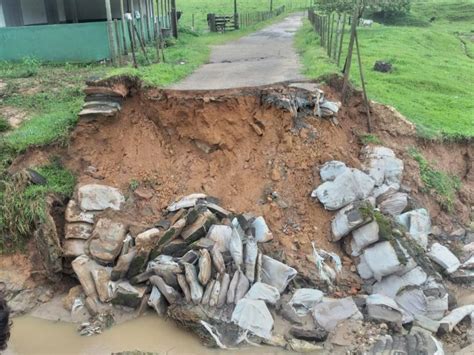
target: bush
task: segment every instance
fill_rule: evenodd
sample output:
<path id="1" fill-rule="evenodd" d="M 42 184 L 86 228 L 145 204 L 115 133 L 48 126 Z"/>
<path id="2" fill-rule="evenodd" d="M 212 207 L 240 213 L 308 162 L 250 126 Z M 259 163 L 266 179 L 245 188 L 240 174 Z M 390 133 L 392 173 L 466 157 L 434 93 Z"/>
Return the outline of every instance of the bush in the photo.
<path id="1" fill-rule="evenodd" d="M 0 118 L 0 133 L 5 132 L 11 129 L 11 127 L 9 123 L 5 118 L 1 117 Z"/>

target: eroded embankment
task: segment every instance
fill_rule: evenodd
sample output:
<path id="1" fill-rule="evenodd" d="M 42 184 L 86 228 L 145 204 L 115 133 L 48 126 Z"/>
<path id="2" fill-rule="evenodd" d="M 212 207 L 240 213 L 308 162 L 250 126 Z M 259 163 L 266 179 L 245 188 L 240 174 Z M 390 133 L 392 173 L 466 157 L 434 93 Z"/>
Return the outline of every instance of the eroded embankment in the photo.
<path id="1" fill-rule="evenodd" d="M 50 156 L 56 156 L 77 176 L 78 186 L 91 183 L 115 186 L 126 195 L 125 206 L 119 211 L 104 211 L 98 217 L 110 217 L 125 224 L 133 237 L 155 225 L 161 218 L 162 212 L 176 197 L 199 192 L 218 198 L 221 206 L 237 213 L 248 212 L 264 217 L 273 233 L 273 242 L 262 244 L 263 252 L 294 267 L 298 270 L 297 284 L 313 286 L 321 283 L 312 258 L 312 241 L 317 247 L 343 255 L 343 272 L 331 294 L 339 297 L 360 292 L 362 281 L 354 271 L 351 259 L 344 256 L 339 243 L 332 243 L 330 224 L 334 214 L 325 210 L 322 205 L 310 197 L 311 191 L 321 183 L 319 172 L 320 165 L 330 160 L 339 160 L 354 168 L 361 168 L 360 152 L 362 147 L 361 138 L 367 134 L 365 112 L 360 95 L 355 93 L 348 104 L 342 107 L 335 120 L 325 119 L 299 113 L 282 98 L 292 98 L 296 89 L 284 84 L 237 90 L 187 92 L 140 88 L 126 84 L 127 96 L 119 113 L 113 117 L 91 116 L 81 118 L 67 147 L 53 147 L 29 152 L 13 164 L 11 172 L 46 162 Z M 474 184 L 472 165 L 474 153 L 472 145 L 459 143 L 445 144 L 419 141 L 414 126 L 393 110 L 374 103 L 372 115 L 374 130 L 372 134 L 404 160 L 403 190 L 410 192 L 409 208 L 426 207 L 430 212 L 434 226 L 441 227 L 443 237 L 470 223 Z M 442 210 L 435 195 L 424 191 L 418 165 L 409 152 L 412 147 L 441 169 L 459 177 L 462 186 L 450 212 Z M 340 99 L 335 86 L 321 85 L 327 98 L 336 101 Z M 64 240 L 63 230 L 59 229 L 59 239 Z"/>

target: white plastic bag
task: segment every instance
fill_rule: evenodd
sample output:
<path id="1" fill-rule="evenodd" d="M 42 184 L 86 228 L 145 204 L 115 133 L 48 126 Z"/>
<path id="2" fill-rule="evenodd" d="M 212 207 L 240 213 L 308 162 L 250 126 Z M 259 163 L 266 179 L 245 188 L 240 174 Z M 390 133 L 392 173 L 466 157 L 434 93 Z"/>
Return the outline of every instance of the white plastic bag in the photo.
<path id="1" fill-rule="evenodd" d="M 262 260 L 262 282 L 270 285 L 276 287 L 281 294 L 285 290 L 290 281 L 296 277 L 297 273 L 295 269 L 288 266 L 268 256 L 263 255 Z"/>
<path id="2" fill-rule="evenodd" d="M 260 337 L 266 339 L 270 339 L 272 335 L 271 333 L 274 321 L 264 301 L 244 298 L 238 302 L 232 314 L 231 320 L 241 328 L 247 330 Z"/>

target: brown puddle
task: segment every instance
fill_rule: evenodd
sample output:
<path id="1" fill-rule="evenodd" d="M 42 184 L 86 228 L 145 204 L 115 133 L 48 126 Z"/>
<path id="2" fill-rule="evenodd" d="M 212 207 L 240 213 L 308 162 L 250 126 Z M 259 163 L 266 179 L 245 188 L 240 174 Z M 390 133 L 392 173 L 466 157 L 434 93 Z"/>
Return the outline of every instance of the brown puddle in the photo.
<path id="1" fill-rule="evenodd" d="M 235 350 L 225 350 L 211 349 L 204 347 L 194 335 L 179 328 L 171 321 L 166 321 L 152 314 L 144 316 L 122 324 L 117 325 L 97 336 L 85 337 L 80 336 L 76 330 L 76 325 L 68 323 L 48 321 L 28 316 L 19 317 L 14 319 L 10 343 L 5 355 L 66 355 L 70 354 L 91 355 L 110 354 L 114 352 L 138 350 L 144 352 L 151 352 L 170 355 L 183 354 L 193 355 L 210 354 L 216 355 L 223 354 L 227 355 L 238 354 L 279 354 L 288 353 L 281 349 L 268 347 L 252 347 Z"/>

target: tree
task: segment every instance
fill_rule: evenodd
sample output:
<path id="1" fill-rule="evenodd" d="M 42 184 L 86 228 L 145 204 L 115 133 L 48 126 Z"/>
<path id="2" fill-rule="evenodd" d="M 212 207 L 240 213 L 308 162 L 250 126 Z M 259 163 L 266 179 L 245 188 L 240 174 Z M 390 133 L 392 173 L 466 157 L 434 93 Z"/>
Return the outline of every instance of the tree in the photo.
<path id="1" fill-rule="evenodd" d="M 340 12 L 348 12 L 352 11 L 354 5 L 362 6 L 364 9 L 383 17 L 389 17 L 409 13 L 411 0 L 316 0 L 317 3 L 322 11 L 327 12 L 331 12 L 335 11 Z"/>

